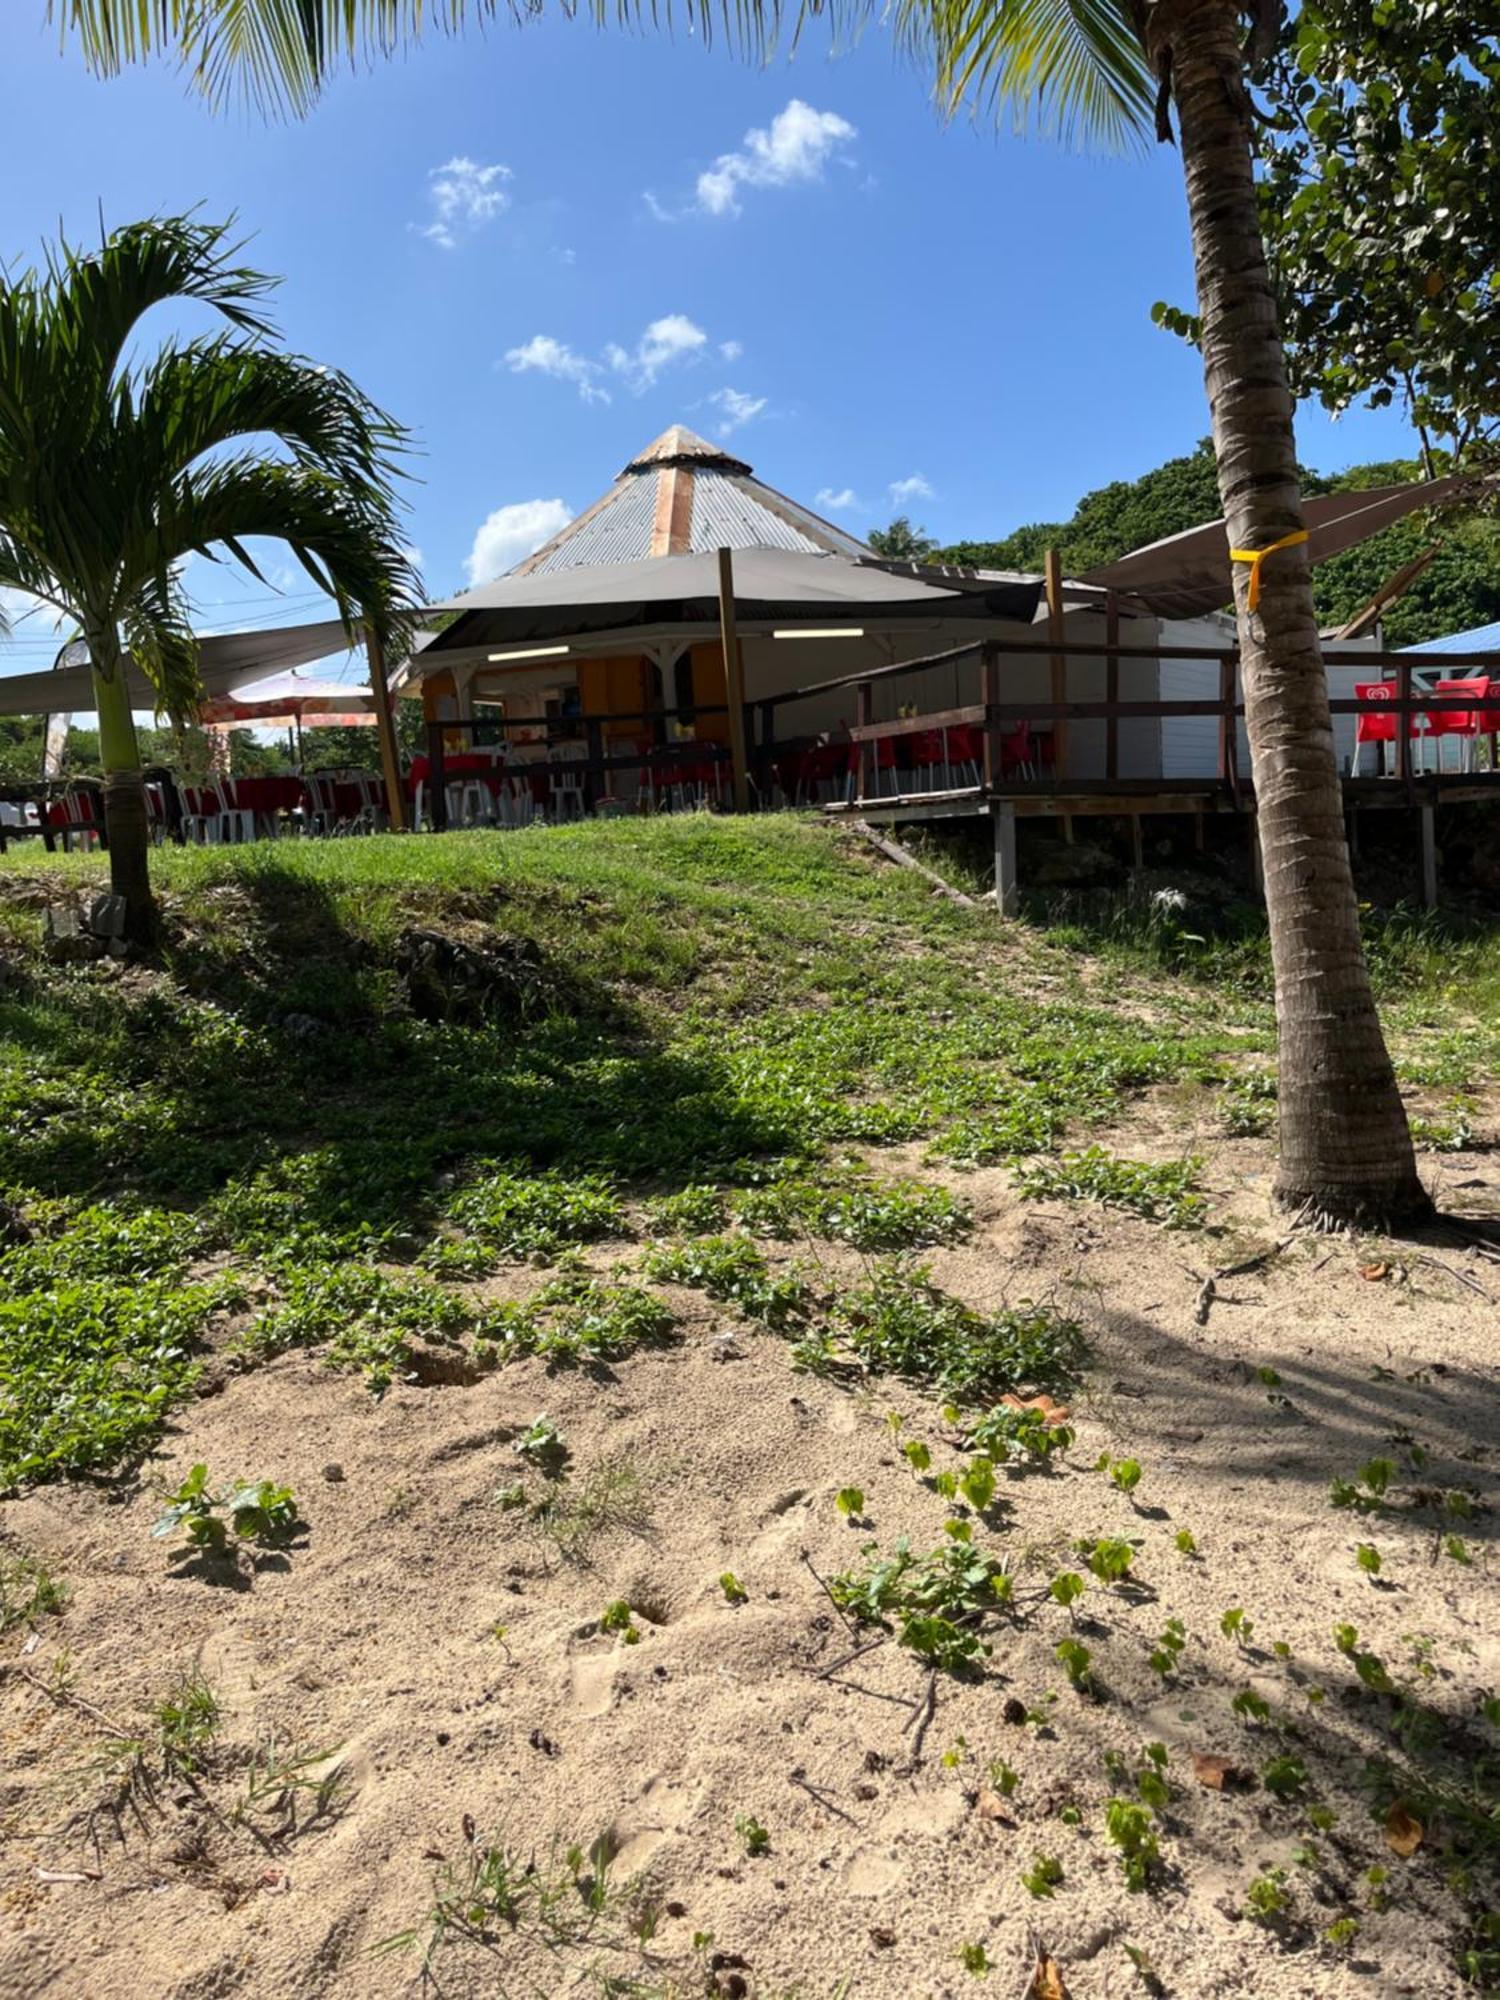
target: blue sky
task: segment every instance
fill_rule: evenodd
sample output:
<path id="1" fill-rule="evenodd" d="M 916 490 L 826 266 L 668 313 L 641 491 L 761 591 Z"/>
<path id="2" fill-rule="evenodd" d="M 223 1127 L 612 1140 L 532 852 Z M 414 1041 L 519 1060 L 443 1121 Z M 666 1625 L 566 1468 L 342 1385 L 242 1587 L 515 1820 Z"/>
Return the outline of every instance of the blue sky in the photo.
<path id="1" fill-rule="evenodd" d="M 146 214 L 198 205 L 212 218 L 237 210 L 255 263 L 284 277 L 277 311 L 290 346 L 343 368 L 417 434 L 409 532 L 435 595 L 519 558 L 527 541 L 589 503 L 637 449 L 675 420 L 726 439 L 763 477 L 861 532 L 905 511 L 945 541 L 1066 514 L 1082 491 L 1189 449 L 1208 427 L 1197 357 L 1149 324 L 1153 299 L 1191 303 L 1191 263 L 1176 153 L 1102 159 L 936 120 L 922 79 L 877 31 L 836 60 L 815 30 L 795 60 L 757 69 L 691 38 L 607 33 L 557 19 L 429 44 L 395 64 L 342 79 L 305 124 L 268 127 L 246 112 L 213 114 L 164 66 L 99 83 L 42 23 L 44 0 L 13 0 L 0 33 L 7 87 L 0 146 L 0 254 L 15 268 L 62 225 L 77 238 Z M 279 602 L 230 570 L 194 563 L 191 584 L 207 623 L 261 625 L 315 614 L 301 581 Z M 1326 469 L 1408 448 L 1397 418 L 1358 412 L 1336 426 L 1309 410 L 1298 435 L 1303 459 Z M 0 672 L 40 663 L 49 643 L 28 623 L 0 653 Z"/>

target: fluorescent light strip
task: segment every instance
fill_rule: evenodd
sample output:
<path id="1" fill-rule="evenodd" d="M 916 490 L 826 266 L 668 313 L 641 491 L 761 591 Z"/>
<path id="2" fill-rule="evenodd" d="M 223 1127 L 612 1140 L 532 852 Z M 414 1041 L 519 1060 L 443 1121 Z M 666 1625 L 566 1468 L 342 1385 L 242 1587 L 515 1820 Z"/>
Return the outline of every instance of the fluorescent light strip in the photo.
<path id="1" fill-rule="evenodd" d="M 855 639 L 865 637 L 864 628 L 793 628 L 773 631 L 771 636 L 777 640 L 814 639 Z"/>
<path id="2" fill-rule="evenodd" d="M 512 650 L 503 652 L 490 653 L 487 657 L 490 663 L 499 663 L 556 657 L 569 654 L 571 648 L 566 644 Z"/>

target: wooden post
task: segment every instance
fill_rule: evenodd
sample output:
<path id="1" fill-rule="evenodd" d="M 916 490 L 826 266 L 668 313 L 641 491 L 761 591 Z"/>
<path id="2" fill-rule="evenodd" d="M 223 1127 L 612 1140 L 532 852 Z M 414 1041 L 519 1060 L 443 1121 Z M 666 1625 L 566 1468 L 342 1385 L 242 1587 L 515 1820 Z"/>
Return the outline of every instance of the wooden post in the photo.
<path id="1" fill-rule="evenodd" d="M 876 788 L 871 783 L 871 760 L 874 753 L 872 744 L 868 740 L 860 739 L 856 749 L 856 795 L 861 801 L 872 797 Z M 856 727 L 867 727 L 872 719 L 873 699 L 872 688 L 868 682 L 860 682 L 856 688 Z"/>
<path id="2" fill-rule="evenodd" d="M 1144 868 L 1143 821 L 1139 813 L 1130 815 L 1130 826 L 1133 870 L 1139 874 Z"/>
<path id="3" fill-rule="evenodd" d="M 390 827 L 393 832 L 406 831 L 405 803 L 401 780 L 400 764 L 382 643 L 373 627 L 366 625 L 365 642 Z"/>
<path id="4" fill-rule="evenodd" d="M 585 727 L 588 767 L 584 778 L 583 793 L 585 813 L 594 810 L 600 799 L 608 790 L 608 778 L 603 766 L 606 745 L 603 733 L 603 724 L 596 715 L 585 718 Z"/>
<path id="5" fill-rule="evenodd" d="M 992 801 L 990 808 L 993 829 L 996 903 L 999 916 L 1010 918 L 1018 914 L 1019 906 L 1015 810 L 1012 802 Z"/>
<path id="6" fill-rule="evenodd" d="M 1054 546 L 1046 550 L 1044 561 L 1045 590 L 1048 612 L 1049 640 L 1054 649 L 1050 657 L 1050 698 L 1053 703 L 1064 703 L 1067 698 L 1067 662 L 1063 650 L 1065 640 L 1060 555 Z M 1057 715 L 1052 722 L 1053 769 L 1056 782 L 1062 783 L 1067 776 L 1068 754 L 1068 727 L 1066 718 Z M 1074 839 L 1073 817 L 1065 813 L 1062 817 L 1062 831 L 1065 842 L 1071 845 Z"/>
<path id="7" fill-rule="evenodd" d="M 447 830 L 448 819 L 446 791 L 446 759 L 443 722 L 439 719 L 429 724 L 428 730 L 429 752 L 429 769 L 430 823 L 434 833 Z"/>
<path id="8" fill-rule="evenodd" d="M 1419 809 L 1423 905 L 1429 909 L 1437 908 L 1438 899 L 1437 872 L 1437 853 L 1435 839 L 1435 809 L 1431 803 L 1423 803 Z"/>
<path id="9" fill-rule="evenodd" d="M 743 663 L 737 634 L 731 550 L 722 546 L 718 552 L 721 645 L 724 665 L 732 775 L 732 796 L 735 813 L 748 811 L 748 784 L 745 733 L 745 709 Z"/>
<path id="10" fill-rule="evenodd" d="M 1195 850 L 1201 853 L 1205 851 L 1206 841 L 1205 814 L 1200 808 L 1193 814 L 1194 830 L 1194 842 Z"/>
<path id="11" fill-rule="evenodd" d="M 982 737 L 982 776 L 986 791 L 993 792 L 1001 784 L 1003 776 L 1003 741 L 1000 723 L 994 712 L 1001 698 L 999 653 L 992 644 L 986 643 L 981 647 L 981 700 L 985 709 Z"/>
<path id="12" fill-rule="evenodd" d="M 1408 664 L 1398 666 L 1398 692 L 1401 705 L 1398 710 L 1395 752 L 1396 778 L 1409 784 L 1412 770 L 1410 750 L 1412 714 L 1405 704 L 1409 702 L 1412 692 L 1412 667 Z"/>
<path id="13" fill-rule="evenodd" d="M 1119 717 L 1111 713 L 1106 720 L 1106 777 L 1112 781 L 1119 776 Z M 1106 644 L 1116 650 L 1120 642 L 1120 618 L 1118 595 L 1112 591 L 1106 595 Z M 1106 701 L 1112 705 L 1119 701 L 1120 663 L 1117 651 L 1112 651 L 1106 661 Z"/>

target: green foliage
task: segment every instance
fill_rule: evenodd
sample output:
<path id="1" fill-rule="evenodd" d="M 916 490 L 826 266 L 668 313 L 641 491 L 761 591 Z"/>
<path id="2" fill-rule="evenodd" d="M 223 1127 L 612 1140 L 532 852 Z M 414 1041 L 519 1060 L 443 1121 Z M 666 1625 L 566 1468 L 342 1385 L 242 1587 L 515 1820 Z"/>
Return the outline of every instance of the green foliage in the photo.
<path id="1" fill-rule="evenodd" d="M 1072 1605 L 1083 1595 L 1087 1587 L 1082 1576 L 1075 1572 L 1061 1572 L 1053 1577 L 1049 1584 L 1049 1593 L 1056 1602 L 1064 1608 L 1071 1610 Z"/>
<path id="2" fill-rule="evenodd" d="M 863 1566 L 832 1577 L 828 1587 L 835 1603 L 864 1621 L 895 1629 L 899 1642 L 944 1671 L 957 1672 L 971 1666 L 990 1651 L 975 1626 L 1009 1604 L 1012 1584 L 1004 1562 L 975 1550 L 965 1540 L 952 1538 L 924 1557 L 915 1557 L 903 1537 L 887 1557 L 873 1543 L 865 1547 Z"/>
<path id="3" fill-rule="evenodd" d="M 759 1858 L 770 1851 L 771 1842 L 768 1830 L 754 1815 L 742 1814 L 736 1817 L 736 1831 L 747 1855 L 752 1858 Z"/>
<path id="4" fill-rule="evenodd" d="M 922 527 L 914 527 L 909 517 L 902 515 L 896 517 L 884 528 L 871 528 L 865 537 L 867 544 L 875 554 L 888 560 L 917 563 L 923 563 L 933 555 L 937 545 Z"/>
<path id="5" fill-rule="evenodd" d="M 795 1275 L 773 1276 L 764 1256 L 746 1237 L 727 1235 L 694 1239 L 676 1246 L 649 1246 L 641 1262 L 644 1273 L 656 1281 L 705 1291 L 711 1297 L 734 1305 L 748 1319 L 779 1332 L 805 1318 L 811 1298 L 806 1283 Z"/>
<path id="6" fill-rule="evenodd" d="M 507 1162 L 481 1170 L 450 1204 L 450 1218 L 485 1244 L 511 1257 L 552 1260 L 564 1247 L 627 1233 L 624 1212 L 610 1179 L 598 1174 L 565 1174 L 556 1170 L 530 1171 L 524 1163 Z"/>
<path id="7" fill-rule="evenodd" d="M 514 1441 L 513 1450 L 530 1464 L 536 1466 L 549 1477 L 558 1477 L 569 1459 L 570 1448 L 564 1435 L 551 1417 L 542 1413 Z"/>
<path id="8" fill-rule="evenodd" d="M 1023 1872 L 1020 1879 L 1023 1885 L 1033 1897 L 1040 1899 L 1050 1898 L 1057 1886 L 1061 1884 L 1064 1872 L 1060 1860 L 1053 1856 L 1037 1855 L 1029 1869 Z"/>
<path id="9" fill-rule="evenodd" d="M 1082 1539 L 1075 1543 L 1076 1550 L 1086 1558 L 1087 1566 L 1099 1581 L 1106 1584 L 1122 1582 L 1129 1576 L 1136 1552 L 1135 1546 L 1128 1541 L 1112 1538 Z"/>
<path id="10" fill-rule="evenodd" d="M 1186 1642 L 1186 1631 L 1182 1620 L 1174 1617 L 1168 1619 L 1149 1658 L 1150 1668 L 1165 1680 L 1177 1672 Z"/>
<path id="11" fill-rule="evenodd" d="M 998 1404 L 969 1425 L 967 1436 L 970 1447 L 985 1453 L 998 1464 L 1018 1460 L 1048 1467 L 1054 1458 L 1063 1455 L 1073 1443 L 1075 1434 L 1066 1424 L 1049 1421 L 1046 1411 L 1030 1406 L 1019 1408 Z"/>
<path id="12" fill-rule="evenodd" d="M 1201 1161 L 1194 1156 L 1177 1162 L 1147 1163 L 1120 1158 L 1095 1145 L 1081 1152 L 1037 1160 L 1016 1169 L 1015 1184 L 1025 1199 L 1066 1197 L 1091 1200 L 1128 1211 L 1172 1229 L 1200 1227 L 1206 1216 L 1207 1202 L 1194 1188 Z"/>
<path id="13" fill-rule="evenodd" d="M 500 1304 L 480 1314 L 476 1328 L 475 1358 L 502 1362 L 524 1355 L 540 1357 L 552 1368 L 606 1365 L 626 1358 L 643 1346 L 658 1344 L 671 1333 L 677 1317 L 662 1298 L 638 1286 L 573 1275 L 553 1280 L 525 1302 Z"/>
<path id="14" fill-rule="evenodd" d="M 972 1975 L 980 1977 L 986 1976 L 993 1966 L 984 1943 L 963 1943 L 958 1952 L 959 1961 L 963 1969 Z"/>
<path id="15" fill-rule="evenodd" d="M 1054 1649 L 1055 1656 L 1063 1667 L 1072 1686 L 1081 1693 L 1091 1692 L 1093 1685 L 1091 1672 L 1092 1652 L 1085 1644 L 1075 1638 L 1067 1637 L 1057 1643 Z"/>
<path id="16" fill-rule="evenodd" d="M 594 1545 L 601 1536 L 621 1530 L 644 1536 L 650 1532 L 654 1515 L 647 1477 L 628 1450 L 613 1451 L 593 1464 L 578 1478 L 562 1477 L 564 1461 L 553 1450 L 544 1462 L 549 1482 L 543 1497 L 531 1508 L 531 1521 L 567 1562 L 585 1566 L 591 1561 Z M 497 1503 L 507 1510 L 526 1505 L 525 1487 L 518 1485 L 496 1494 Z"/>
<path id="17" fill-rule="evenodd" d="M 151 1531 L 160 1539 L 180 1534 L 188 1549 L 220 1557 L 228 1553 L 231 1541 L 269 1549 L 285 1548 L 302 1525 L 292 1491 L 271 1481 L 238 1482 L 217 1492 L 212 1491 L 207 1465 L 200 1461 L 190 1469 Z"/>
<path id="18" fill-rule="evenodd" d="M 852 1520 L 863 1513 L 865 1495 L 861 1489 L 852 1486 L 840 1489 L 835 1498 L 836 1510 L 847 1520 Z"/>
<path id="19" fill-rule="evenodd" d="M 669 1195 L 657 1198 L 645 1204 L 646 1229 L 654 1236 L 703 1236 L 722 1231 L 728 1219 L 728 1203 L 722 1190 L 711 1183 L 693 1183 Z"/>
<path id="20" fill-rule="evenodd" d="M 719 1585 L 726 1601 L 733 1606 L 748 1602 L 748 1593 L 739 1578 L 732 1571 L 725 1571 L 719 1578 Z"/>
<path id="21" fill-rule="evenodd" d="M 784 1237 L 802 1233 L 844 1242 L 864 1252 L 892 1252 L 952 1241 L 969 1230 L 972 1221 L 967 1207 L 942 1188 L 912 1181 L 884 1180 L 872 1174 L 847 1169 L 827 1175 L 787 1175 L 741 1195 L 736 1204 L 736 1221 L 753 1233 Z"/>
<path id="22" fill-rule="evenodd" d="M 292 1348 L 327 1345 L 330 1366 L 361 1370 L 373 1392 L 380 1393 L 410 1365 L 412 1338 L 443 1340 L 472 1325 L 474 1312 L 465 1300 L 426 1278 L 395 1278 L 369 1265 L 347 1262 L 293 1265 L 278 1276 L 279 1303 L 260 1314 L 236 1344 L 233 1353 L 244 1365 L 263 1360 Z"/>
<path id="23" fill-rule="evenodd" d="M 197 1666 L 181 1674 L 154 1710 L 154 1719 L 166 1769 L 189 1774 L 197 1772 L 220 1727 L 221 1713 L 218 1697 Z"/>
<path id="24" fill-rule="evenodd" d="M 1112 1485 L 1118 1490 L 1128 1495 L 1133 1493 L 1140 1482 L 1142 1475 L 1142 1468 L 1137 1460 L 1131 1458 L 1113 1461 L 1109 1468 L 1108 1476 Z"/>
<path id="25" fill-rule="evenodd" d="M 926 1266 L 895 1262 L 877 1266 L 865 1283 L 839 1299 L 835 1311 L 840 1329 L 857 1358 L 871 1371 L 909 1377 L 961 1401 L 979 1401 L 1029 1385 L 1061 1383 L 1072 1377 L 1081 1359 L 1082 1335 L 1077 1323 L 1054 1314 L 1050 1309 L 1025 1303 L 985 1317 L 934 1286 Z"/>
<path id="26" fill-rule="evenodd" d="M 1278 118 L 1259 129 L 1261 222 L 1274 271 L 1296 395 L 1314 394 L 1336 414 L 1362 398 L 1377 408 L 1401 401 L 1418 430 L 1441 445 L 1462 448 L 1500 416 L 1491 352 L 1496 246 L 1485 220 L 1500 202 L 1500 176 L 1493 143 L 1493 94 L 1500 75 L 1491 11 L 1460 3 L 1433 10 L 1390 8 L 1376 0 L 1306 0 L 1283 28 L 1280 47 L 1260 78 Z"/>
<path id="27" fill-rule="evenodd" d="M 634 1622 L 631 1605 L 625 1600 L 619 1599 L 608 1603 L 599 1617 L 599 1628 L 602 1633 L 618 1635 L 625 1645 L 639 1644 L 640 1634 Z"/>
<path id="28" fill-rule="evenodd" d="M 44 1615 L 60 1615 L 68 1601 L 68 1588 L 50 1573 L 40 1560 L 27 1554 L 10 1555 L 0 1552 L 0 1635 L 21 1624 L 33 1625 Z"/>
<path id="29" fill-rule="evenodd" d="M 1291 1898 L 1286 1886 L 1285 1870 L 1279 1868 L 1269 1868 L 1253 1879 L 1246 1890 L 1246 1913 L 1257 1921 L 1266 1922 L 1284 1915 L 1290 1905 Z"/>
<path id="30" fill-rule="evenodd" d="M 1160 1863 L 1160 1850 L 1151 1813 L 1144 1804 L 1120 1798 L 1112 1798 L 1107 1802 L 1105 1814 L 1105 1837 L 1120 1850 L 1121 1864 L 1127 1890 L 1135 1894 L 1147 1888 Z"/>

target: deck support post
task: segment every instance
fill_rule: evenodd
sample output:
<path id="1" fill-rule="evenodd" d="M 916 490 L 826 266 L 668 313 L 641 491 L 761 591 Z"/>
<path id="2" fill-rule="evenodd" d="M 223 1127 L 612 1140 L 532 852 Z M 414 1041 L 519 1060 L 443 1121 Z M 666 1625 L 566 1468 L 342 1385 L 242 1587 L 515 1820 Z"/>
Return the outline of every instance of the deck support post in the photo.
<path id="1" fill-rule="evenodd" d="M 1428 909 L 1436 909 L 1438 901 L 1437 853 L 1435 837 L 1435 808 L 1429 802 L 1419 806 L 1420 842 L 1423 905 Z"/>
<path id="2" fill-rule="evenodd" d="M 1144 864 L 1143 822 L 1140 813 L 1130 814 L 1130 826 L 1132 861 L 1132 868 L 1137 873 L 1142 872 Z"/>
<path id="3" fill-rule="evenodd" d="M 1206 831 L 1205 814 L 1200 808 L 1193 815 L 1194 843 L 1195 850 L 1200 853 L 1204 852 L 1206 847 Z"/>
<path id="4" fill-rule="evenodd" d="M 1014 804 L 995 800 L 990 807 L 994 844 L 995 892 L 998 915 L 1009 918 L 1019 913 L 1019 891 L 1017 865 L 1016 820 Z"/>
<path id="5" fill-rule="evenodd" d="M 743 661 L 737 629 L 731 549 L 722 546 L 718 552 L 720 635 L 725 678 L 733 811 L 741 815 L 748 810 L 748 766 L 746 750 L 745 705 Z"/>

